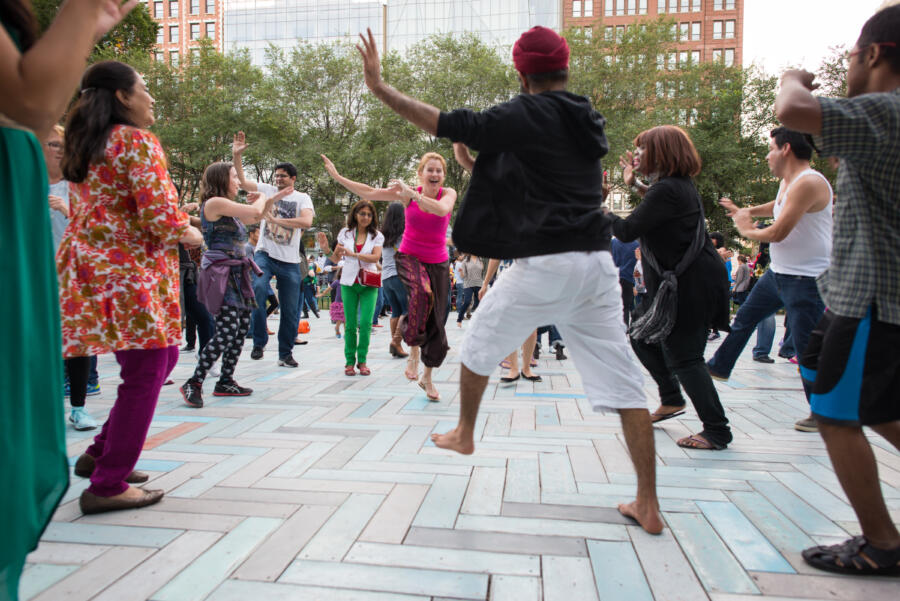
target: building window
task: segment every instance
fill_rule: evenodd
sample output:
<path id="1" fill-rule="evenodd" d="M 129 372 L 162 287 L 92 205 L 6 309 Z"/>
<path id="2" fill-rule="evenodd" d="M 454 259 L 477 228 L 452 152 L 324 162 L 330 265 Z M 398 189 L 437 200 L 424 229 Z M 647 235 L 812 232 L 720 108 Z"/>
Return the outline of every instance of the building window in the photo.
<path id="1" fill-rule="evenodd" d="M 179 43 L 179 26 L 174 25 L 169 27 L 169 43 Z"/>
<path id="2" fill-rule="evenodd" d="M 582 17 L 582 3 L 578 0 L 574 0 L 572 6 L 572 17 Z"/>
<path id="3" fill-rule="evenodd" d="M 714 0 L 714 4 L 713 8 L 715 11 L 719 11 L 723 9 L 723 0 Z"/>
<path id="4" fill-rule="evenodd" d="M 724 21 L 725 25 L 725 30 L 724 37 L 727 39 L 733 39 L 735 36 L 735 21 L 733 20 Z"/>
<path id="5" fill-rule="evenodd" d="M 696 65 L 700 63 L 700 51 L 696 50 L 692 51 L 691 52 L 691 63 Z"/>
<path id="6" fill-rule="evenodd" d="M 615 0 L 605 0 L 605 16 L 613 16 L 614 14 L 614 4 Z"/>
<path id="7" fill-rule="evenodd" d="M 215 39 L 215 22 L 206 22 L 206 37 L 210 39 Z"/>
<path id="8" fill-rule="evenodd" d="M 723 21 L 713 21 L 713 39 L 722 39 L 723 31 Z"/>
<path id="9" fill-rule="evenodd" d="M 688 60 L 688 56 L 689 56 L 687 51 L 681 51 L 680 50 L 678 59 L 679 65 L 683 66 L 687 64 Z"/>
<path id="10" fill-rule="evenodd" d="M 722 50 L 720 49 L 714 49 L 712 52 L 712 56 L 713 62 L 721 62 L 723 54 Z"/>
<path id="11" fill-rule="evenodd" d="M 691 41 L 700 41 L 701 37 L 701 22 L 693 22 L 691 25 Z"/>
<path id="12" fill-rule="evenodd" d="M 633 15 L 637 14 L 637 0 L 628 0 L 628 15 Z"/>
<path id="13" fill-rule="evenodd" d="M 657 10 L 658 14 L 665 14 L 666 12 L 666 0 L 658 0 L 657 6 Z"/>
<path id="14" fill-rule="evenodd" d="M 208 14 L 214 14 L 215 12 L 215 0 L 206 0 L 206 8 L 205 12 Z"/>
<path id="15" fill-rule="evenodd" d="M 724 61 L 726 66 L 730 67 L 734 66 L 735 60 L 735 49 L 729 48 L 730 49 L 725 49 L 724 54 Z"/>
<path id="16" fill-rule="evenodd" d="M 179 2 L 174 0 L 170 0 L 169 5 L 169 17 L 177 17 L 179 12 Z"/>
<path id="17" fill-rule="evenodd" d="M 604 32 L 604 39 L 607 41 L 612 41 L 613 39 L 614 34 L 614 30 L 613 26 L 606 26 Z"/>
<path id="18" fill-rule="evenodd" d="M 735 10 L 735 0 L 714 0 L 714 4 L 713 9 L 717 11 L 726 10 Z"/>
<path id="19" fill-rule="evenodd" d="M 584 0 L 583 7 L 584 5 L 584 17 L 593 17 L 593 0 Z"/>
<path id="20" fill-rule="evenodd" d="M 200 23 L 190 23 L 190 40 L 198 40 L 200 37 Z"/>
<path id="21" fill-rule="evenodd" d="M 684 12 L 685 13 L 690 11 L 690 1 L 692 0 L 681 0 L 681 5 L 680 12 Z"/>
<path id="22" fill-rule="evenodd" d="M 158 19 L 162 19 L 164 16 L 164 9 L 163 2 L 159 1 L 154 2 L 154 18 Z"/>
<path id="23" fill-rule="evenodd" d="M 616 0 L 616 16 L 626 15 L 626 0 Z"/>
<path id="24" fill-rule="evenodd" d="M 164 59 L 164 53 L 162 52 L 155 52 L 154 57 L 157 62 L 162 62 Z"/>
<path id="25" fill-rule="evenodd" d="M 593 31 L 593 27 L 591 26 L 585 26 L 584 29 L 584 34 L 586 38 L 592 38 Z"/>
<path id="26" fill-rule="evenodd" d="M 678 0 L 669 0 L 669 7 L 668 12 L 671 13 L 677 13 L 678 11 Z"/>
<path id="27" fill-rule="evenodd" d="M 164 28 L 160 26 L 157 31 L 157 39 L 156 41 L 157 45 L 161 45 L 165 43 L 164 34 Z"/>
<path id="28" fill-rule="evenodd" d="M 190 14 L 199 14 L 200 10 L 200 0 L 190 0 Z"/>
<path id="29" fill-rule="evenodd" d="M 615 27 L 616 33 L 616 41 L 618 42 L 622 42 L 625 32 L 625 28 L 623 25 L 619 25 Z"/>
<path id="30" fill-rule="evenodd" d="M 692 3 L 692 12 L 701 12 L 701 0 L 693 0 Z"/>
<path id="31" fill-rule="evenodd" d="M 642 15 L 646 15 L 648 10 L 648 0 L 639 0 L 639 14 Z"/>
<path id="32" fill-rule="evenodd" d="M 174 67 L 178 67 L 179 63 L 179 52 L 177 51 L 171 51 L 170 54 L 170 64 Z"/>
<path id="33" fill-rule="evenodd" d="M 657 70 L 663 70 L 665 66 L 665 58 L 663 54 L 657 54 Z M 663 85 L 659 81 L 657 85 Z"/>
<path id="34" fill-rule="evenodd" d="M 687 41 L 689 38 L 689 31 L 690 23 L 680 23 L 679 30 L 679 41 Z"/>
<path id="35" fill-rule="evenodd" d="M 667 67 L 670 71 L 676 69 L 677 65 L 677 57 L 675 52 L 671 52 L 668 56 L 668 60 Z"/>

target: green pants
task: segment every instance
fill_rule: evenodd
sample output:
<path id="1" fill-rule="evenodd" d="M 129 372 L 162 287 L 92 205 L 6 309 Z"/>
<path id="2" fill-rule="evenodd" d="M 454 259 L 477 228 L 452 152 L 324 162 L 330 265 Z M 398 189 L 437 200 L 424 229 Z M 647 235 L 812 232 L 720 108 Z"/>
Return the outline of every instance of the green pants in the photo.
<path id="1" fill-rule="evenodd" d="M 366 362 L 371 332 L 374 311 L 377 299 L 377 288 L 355 283 L 351 286 L 341 285 L 341 291 L 345 320 L 345 332 L 344 336 L 346 365 L 353 365 Z"/>

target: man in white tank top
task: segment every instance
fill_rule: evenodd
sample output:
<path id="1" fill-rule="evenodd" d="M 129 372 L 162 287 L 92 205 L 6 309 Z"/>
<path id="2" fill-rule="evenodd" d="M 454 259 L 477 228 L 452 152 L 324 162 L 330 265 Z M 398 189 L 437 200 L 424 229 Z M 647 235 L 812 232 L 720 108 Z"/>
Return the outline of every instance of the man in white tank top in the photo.
<path id="1" fill-rule="evenodd" d="M 785 308 L 787 323 L 798 354 L 803 352 L 812 331 L 824 312 L 824 304 L 819 294 L 815 278 L 829 267 L 831 253 L 833 192 L 825 176 L 809 167 L 813 149 L 802 134 L 780 127 L 771 132 L 767 160 L 770 169 L 781 181 L 776 199 L 763 205 L 739 209 L 730 199 L 723 198 L 720 202 L 734 221 L 741 236 L 753 240 L 770 243 L 771 266 L 754 287 L 736 314 L 731 330 L 707 365 L 712 377 L 727 380 L 738 357 L 758 324 L 780 309 Z M 797 430 L 814 432 L 818 429 L 811 415 L 794 424 Z M 755 228 L 754 218 L 774 217 L 773 225 L 760 229 Z M 809 401 L 810 387 L 804 381 L 804 390 Z"/>

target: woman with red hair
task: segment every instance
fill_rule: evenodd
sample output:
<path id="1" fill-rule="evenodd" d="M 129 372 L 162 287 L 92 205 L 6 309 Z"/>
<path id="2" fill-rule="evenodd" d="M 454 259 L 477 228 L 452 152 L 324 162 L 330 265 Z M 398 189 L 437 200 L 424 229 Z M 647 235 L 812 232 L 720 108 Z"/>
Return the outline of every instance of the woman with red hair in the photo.
<path id="1" fill-rule="evenodd" d="M 703 431 L 676 441 L 679 446 L 698 449 L 723 449 L 733 440 L 728 422 L 703 357 L 709 327 L 728 330 L 729 283 L 724 266 L 707 234 L 702 202 L 692 179 L 701 171 L 701 160 L 689 136 L 678 127 L 666 125 L 641 132 L 634 141 L 637 150 L 620 159 L 625 181 L 644 199 L 626 219 L 611 214 L 614 235 L 625 243 L 639 238 L 647 296 L 629 330 L 635 352 L 658 385 L 662 404 L 651 416 L 656 422 L 682 414 L 685 402 L 680 390 L 682 386 L 690 398 L 703 425 Z M 636 181 L 635 170 L 649 179 L 649 186 Z"/>

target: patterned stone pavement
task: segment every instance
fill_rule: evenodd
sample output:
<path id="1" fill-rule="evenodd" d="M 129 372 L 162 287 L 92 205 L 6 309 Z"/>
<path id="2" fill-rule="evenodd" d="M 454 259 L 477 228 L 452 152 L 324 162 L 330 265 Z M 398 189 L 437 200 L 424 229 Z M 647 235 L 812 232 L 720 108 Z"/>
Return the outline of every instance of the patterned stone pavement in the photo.
<path id="1" fill-rule="evenodd" d="M 729 383 L 717 383 L 736 435 L 733 445 L 721 452 L 682 450 L 673 441 L 699 428 L 693 410 L 656 428 L 659 491 L 667 527 L 662 536 L 648 536 L 616 513 L 616 504 L 633 496 L 635 479 L 615 416 L 591 413 L 572 362 L 541 357 L 542 383 L 499 387 L 499 371 L 492 377 L 481 411 L 475 455 L 466 458 L 434 448 L 428 435 L 450 429 L 458 416 L 458 349 L 463 331 L 449 323 L 450 355 L 436 377 L 443 401 L 429 404 L 420 388 L 402 377 L 403 362 L 389 357 L 387 327 L 373 335 L 372 377 L 343 377 L 342 345 L 325 319 L 311 321 L 310 344 L 294 350 L 300 369 L 277 368 L 274 338 L 263 361 L 249 360 L 249 343 L 236 372 L 238 381 L 256 389 L 250 398 L 212 398 L 212 379 L 205 384 L 207 406 L 198 411 L 183 406 L 177 387 L 193 369 L 194 356 L 182 354 L 173 375 L 177 385 L 164 388 L 139 467 L 153 474 L 149 487 L 168 491 L 162 503 L 141 510 L 82 517 L 76 501 L 88 482 L 76 476 L 39 548 L 30 557 L 22 585 L 22 599 L 129 601 L 359 600 L 626 601 L 837 599 L 900 600 L 900 580 L 838 577 L 808 569 L 798 553 L 810 544 L 840 541 L 859 530 L 855 517 L 837 483 L 819 436 L 793 431 L 792 423 L 807 412 L 795 367 L 782 360 L 773 366 L 751 362 L 748 348 Z M 880 438 L 873 437 L 883 488 L 896 520 L 900 522 L 900 455 Z M 95 417 L 104 418 L 114 397 L 118 371 L 111 355 L 100 360 L 102 394 L 87 401 Z M 72 462 L 85 449 L 92 434 L 68 431 L 68 452 Z M 644 387 L 655 406 L 655 392 L 648 377 Z"/>

